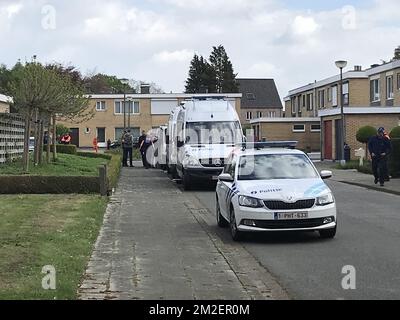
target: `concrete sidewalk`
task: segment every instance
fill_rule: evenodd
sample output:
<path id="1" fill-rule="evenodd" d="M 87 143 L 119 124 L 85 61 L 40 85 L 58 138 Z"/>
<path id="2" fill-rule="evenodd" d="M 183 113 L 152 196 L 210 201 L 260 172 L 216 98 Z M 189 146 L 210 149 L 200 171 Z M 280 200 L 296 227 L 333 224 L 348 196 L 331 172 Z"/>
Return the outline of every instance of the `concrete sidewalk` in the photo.
<path id="1" fill-rule="evenodd" d="M 159 300 L 166 299 L 183 300 L 206 299 L 272 299 L 287 298 L 285 292 L 265 274 L 265 269 L 259 270 L 260 266 L 240 244 L 235 244 L 235 259 L 242 257 L 242 261 L 230 261 L 231 256 L 222 254 L 224 249 L 219 247 L 219 243 L 202 224 L 199 216 L 204 215 L 206 209 L 201 207 L 195 197 L 181 191 L 162 171 L 139 168 L 123 168 L 119 184 L 105 215 L 104 222 L 82 284 L 78 292 L 80 299 L 150 299 Z"/>
<path id="2" fill-rule="evenodd" d="M 400 179 L 392 179 L 388 182 L 385 182 L 384 188 L 374 184 L 374 179 L 373 175 L 361 173 L 356 170 L 343 170 L 335 168 L 338 163 L 328 162 L 316 162 L 315 164 L 318 170 L 332 170 L 333 174 L 332 180 L 349 184 L 358 186 L 363 187 L 374 190 L 393 194 L 400 195 Z"/>

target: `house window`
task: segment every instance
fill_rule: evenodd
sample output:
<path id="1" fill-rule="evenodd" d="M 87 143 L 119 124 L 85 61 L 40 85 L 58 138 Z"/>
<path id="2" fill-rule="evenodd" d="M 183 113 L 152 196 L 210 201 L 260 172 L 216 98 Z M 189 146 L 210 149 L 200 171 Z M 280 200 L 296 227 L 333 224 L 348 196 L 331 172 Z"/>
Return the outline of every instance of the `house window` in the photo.
<path id="1" fill-rule="evenodd" d="M 295 108 L 295 104 L 296 98 L 292 98 L 291 101 L 291 108 L 292 114 L 295 114 L 296 112 Z"/>
<path id="2" fill-rule="evenodd" d="M 309 94 L 307 94 L 306 102 L 307 110 L 309 111 L 313 110 L 313 94 L 311 93 Z"/>
<path id="3" fill-rule="evenodd" d="M 321 109 L 325 107 L 325 92 L 324 90 L 320 90 L 319 92 L 318 90 L 318 105 L 319 109 Z"/>
<path id="4" fill-rule="evenodd" d="M 327 91 L 328 102 L 332 102 L 332 88 L 328 88 Z"/>
<path id="5" fill-rule="evenodd" d="M 303 108 L 306 107 L 306 95 L 303 95 L 302 97 L 303 101 L 302 106 Z"/>
<path id="6" fill-rule="evenodd" d="M 371 102 L 375 102 L 380 101 L 380 80 L 378 79 L 376 79 L 371 81 Z"/>
<path id="7" fill-rule="evenodd" d="M 311 127 L 311 132 L 319 132 L 321 131 L 321 127 L 320 124 L 312 124 Z"/>
<path id="8" fill-rule="evenodd" d="M 332 97 L 331 102 L 332 100 L 332 106 L 334 106 L 334 107 L 338 105 L 337 100 L 338 100 L 337 98 L 338 96 L 337 92 L 338 88 L 337 86 L 333 86 L 331 90 Z"/>
<path id="9" fill-rule="evenodd" d="M 293 125 L 293 132 L 305 132 L 305 125 L 303 124 L 297 124 Z"/>
<path id="10" fill-rule="evenodd" d="M 393 76 L 390 76 L 386 77 L 386 98 L 388 99 L 392 99 L 394 98 L 393 85 Z"/>
<path id="11" fill-rule="evenodd" d="M 246 119 L 248 120 L 252 120 L 253 118 L 252 112 L 250 111 L 246 113 Z"/>
<path id="12" fill-rule="evenodd" d="M 276 117 L 276 111 L 270 111 L 269 113 L 269 117 L 272 118 Z"/>
<path id="13" fill-rule="evenodd" d="M 256 100 L 255 94 L 253 93 L 246 93 L 246 96 L 248 100 Z"/>
<path id="14" fill-rule="evenodd" d="M 139 114 L 140 112 L 140 106 L 139 101 L 127 101 L 125 104 L 126 108 L 125 106 L 126 113 L 130 112 L 130 114 Z M 124 112 L 123 108 L 124 102 L 122 101 L 115 101 L 114 112 L 116 114 L 123 114 Z"/>
<path id="15" fill-rule="evenodd" d="M 96 111 L 105 111 L 106 107 L 106 102 L 104 101 L 97 101 L 96 104 Z"/>
<path id="16" fill-rule="evenodd" d="M 348 82 L 343 84 L 343 104 L 345 105 L 349 105 L 349 84 Z"/>
<path id="17" fill-rule="evenodd" d="M 257 118 L 262 118 L 262 113 L 263 112 L 259 111 L 257 113 Z"/>
<path id="18" fill-rule="evenodd" d="M 397 75 L 397 89 L 400 90 L 400 73 L 398 74 Z"/>

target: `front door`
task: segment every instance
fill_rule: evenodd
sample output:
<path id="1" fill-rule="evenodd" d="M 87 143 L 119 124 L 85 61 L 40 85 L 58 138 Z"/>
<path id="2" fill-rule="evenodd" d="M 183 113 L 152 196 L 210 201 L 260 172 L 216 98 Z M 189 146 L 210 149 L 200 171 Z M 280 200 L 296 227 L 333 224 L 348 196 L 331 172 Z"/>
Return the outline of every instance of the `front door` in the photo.
<path id="1" fill-rule="evenodd" d="M 332 127 L 332 121 L 325 121 L 324 124 L 324 159 L 331 160 L 332 160 Z"/>
<path id="2" fill-rule="evenodd" d="M 71 144 L 73 145 L 77 145 L 75 146 L 79 147 L 79 128 L 71 128 L 70 130 L 71 140 Z"/>
<path id="3" fill-rule="evenodd" d="M 97 136 L 98 146 L 101 147 L 106 147 L 106 143 L 105 128 L 97 128 Z"/>

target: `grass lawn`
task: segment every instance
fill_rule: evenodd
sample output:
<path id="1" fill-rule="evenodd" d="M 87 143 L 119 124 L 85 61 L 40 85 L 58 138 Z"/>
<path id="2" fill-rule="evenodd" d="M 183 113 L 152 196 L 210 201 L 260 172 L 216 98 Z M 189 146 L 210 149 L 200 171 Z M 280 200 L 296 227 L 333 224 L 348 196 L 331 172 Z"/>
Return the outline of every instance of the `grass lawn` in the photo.
<path id="1" fill-rule="evenodd" d="M 39 166 L 34 166 L 30 162 L 29 170 L 29 174 L 34 175 L 61 176 L 98 176 L 98 166 L 107 163 L 107 159 L 82 157 L 80 156 L 65 154 L 58 154 L 57 162 L 52 162 L 49 164 L 43 164 Z M 10 164 L 0 165 L 0 175 L 19 175 L 24 174 L 21 161 Z"/>
<path id="2" fill-rule="evenodd" d="M 76 292 L 83 274 L 101 225 L 106 205 L 108 199 L 93 195 L 0 195 L 0 299 L 77 299 Z M 42 267 L 47 265 L 55 266 L 56 273 L 56 290 L 42 290 L 42 279 L 45 275 L 41 273 Z"/>

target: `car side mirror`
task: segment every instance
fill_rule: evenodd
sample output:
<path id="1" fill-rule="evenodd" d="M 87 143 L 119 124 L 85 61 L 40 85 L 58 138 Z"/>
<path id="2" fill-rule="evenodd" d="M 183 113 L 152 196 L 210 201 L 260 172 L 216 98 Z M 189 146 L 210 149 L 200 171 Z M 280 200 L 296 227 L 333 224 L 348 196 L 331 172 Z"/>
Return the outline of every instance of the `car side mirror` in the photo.
<path id="1" fill-rule="evenodd" d="M 324 170 L 323 172 L 322 170 L 320 174 L 322 179 L 328 179 L 332 177 L 333 176 L 332 171 Z"/>
<path id="2" fill-rule="evenodd" d="M 234 179 L 231 175 L 227 173 L 222 173 L 224 174 L 219 175 L 218 179 L 220 180 L 218 181 L 227 182 L 233 182 L 234 180 Z"/>

